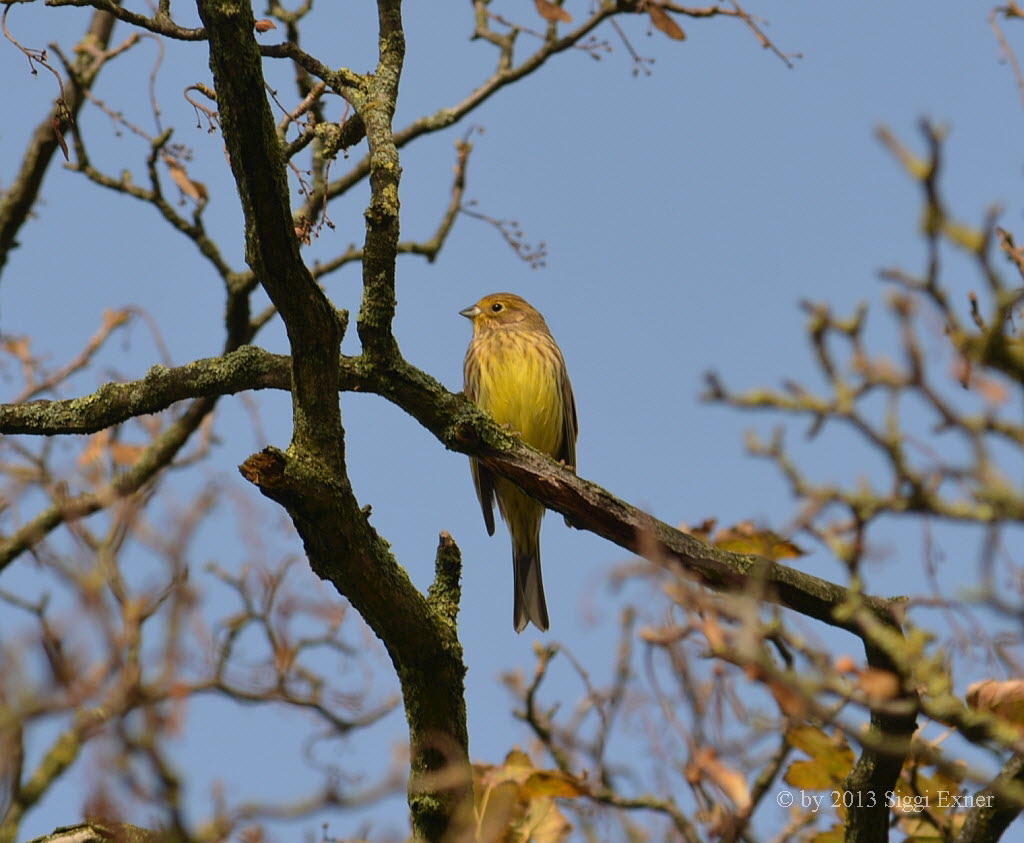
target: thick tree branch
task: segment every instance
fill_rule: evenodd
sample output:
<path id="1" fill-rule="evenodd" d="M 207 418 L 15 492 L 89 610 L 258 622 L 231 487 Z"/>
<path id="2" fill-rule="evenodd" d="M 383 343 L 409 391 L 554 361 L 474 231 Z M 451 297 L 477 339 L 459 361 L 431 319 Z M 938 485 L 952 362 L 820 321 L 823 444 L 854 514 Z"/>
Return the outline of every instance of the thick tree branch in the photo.
<path id="1" fill-rule="evenodd" d="M 246 222 L 247 257 L 253 278 L 266 288 L 289 333 L 291 357 L 276 357 L 251 347 L 177 369 L 156 368 L 135 384 L 108 385 L 87 399 L 0 408 L 0 430 L 24 433 L 66 433 L 100 429 L 191 396 L 190 418 L 208 414 L 218 396 L 248 388 L 290 389 L 293 403 L 293 438 L 288 451 L 268 449 L 243 463 L 243 475 L 288 511 L 300 534 L 313 569 L 347 597 L 386 645 L 402 684 L 413 754 L 410 800 L 415 834 L 434 840 L 457 834 L 461 809 L 471 805 L 461 648 L 457 636 L 459 552 L 450 537 L 441 537 L 435 584 L 427 598 L 417 591 L 359 505 L 346 474 L 338 391 L 355 388 L 376 393 L 405 409 L 450 449 L 470 454 L 576 524 L 712 588 L 773 602 L 861 637 L 873 667 L 891 665 L 890 638 L 899 638 L 902 601 L 867 596 L 766 559 L 715 549 L 655 519 L 530 450 L 477 409 L 401 359 L 392 330 L 395 307 L 395 257 L 399 250 L 399 148 L 420 134 L 452 124 L 504 86 L 534 71 L 552 55 L 574 46 L 601 21 L 620 11 L 642 11 L 644 4 L 602 2 L 584 23 L 559 39 L 553 23 L 541 48 L 520 65 L 514 65 L 511 36 L 496 73 L 456 108 L 444 110 L 395 134 L 392 123 L 405 50 L 399 0 L 378 0 L 380 56 L 375 73 L 363 76 L 328 69 L 291 44 L 265 49 L 255 44 L 251 4 L 244 0 L 198 0 L 205 29 L 186 31 L 208 40 L 224 135 Z M 301 259 L 288 200 L 284 149 L 264 94 L 261 56 L 285 55 L 341 92 L 358 111 L 351 125 L 368 138 L 369 153 L 335 189 L 369 175 L 371 191 L 362 259 L 364 288 L 358 326 L 364 356 L 338 359 L 344 327 Z M 100 494 L 60 505 L 2 551 L 20 552 L 57 523 L 86 513 L 139 486 L 120 487 L 120 478 Z M 881 792 L 896 779 L 908 741 L 896 741 L 899 750 L 865 754 L 851 782 Z M 247 284 L 223 265 L 220 271 L 232 292 L 229 321 L 233 337 L 249 336 Z M 171 24 L 166 1 L 152 18 L 126 17 L 111 0 L 50 0 L 52 5 L 93 5 L 154 32 Z M 888 737 L 910 735 L 913 716 L 875 717 L 872 750 Z M 853 812 L 850 826 L 884 833 L 882 811 L 858 818 Z M 459 205 L 454 201 L 439 233 L 446 234 Z M 175 452 L 163 447 L 161 467 Z"/>
<path id="2" fill-rule="evenodd" d="M 161 412 L 180 400 L 233 394 L 246 390 L 270 388 L 286 390 L 290 388 L 290 361 L 286 356 L 270 354 L 253 346 L 244 346 L 221 357 L 202 359 L 181 367 L 153 366 L 143 379 L 124 383 L 107 383 L 90 395 L 75 399 L 56 401 L 39 400 L 18 404 L 0 405 L 0 432 L 7 434 L 57 435 L 94 433 L 138 416 Z"/>
<path id="3" fill-rule="evenodd" d="M 403 408 L 450 449 L 477 457 L 499 474 L 511 478 L 548 507 L 570 518 L 574 525 L 593 532 L 637 554 L 667 564 L 681 563 L 684 569 L 712 588 L 727 591 L 762 589 L 763 597 L 823 622 L 858 634 L 861 625 L 854 610 L 859 604 L 889 625 L 896 625 L 902 601 L 857 595 L 841 586 L 757 556 L 738 554 L 714 548 L 660 521 L 550 461 L 501 428 L 462 395 L 450 393 L 434 379 L 401 359 L 386 369 L 367 366 L 359 357 L 340 359 L 341 388 L 376 393 Z M 248 388 L 286 388 L 287 358 L 249 346 L 220 358 L 198 361 L 181 368 L 154 367 L 143 381 L 105 386 L 91 396 L 65 401 L 0 406 L 0 433 L 50 435 L 60 432 L 91 432 L 132 416 L 133 406 L 153 413 L 189 395 L 229 394 Z"/>
<path id="4" fill-rule="evenodd" d="M 199 0 L 199 10 L 208 34 L 221 123 L 246 222 L 247 261 L 285 322 L 292 354 L 293 439 L 287 453 L 270 448 L 243 463 L 243 475 L 288 512 L 301 537 L 312 568 L 349 600 L 387 647 L 401 684 L 409 728 L 412 759 L 409 799 L 415 836 L 435 841 L 454 831 L 461 809 L 472 805 L 461 652 L 451 609 L 439 613 L 415 588 L 359 507 L 345 471 L 343 431 L 338 399 L 341 321 L 301 260 L 288 201 L 284 156 L 265 95 L 259 48 L 254 40 L 252 6 L 245 0 Z M 371 198 L 368 210 L 360 333 L 366 355 L 387 358 L 398 354 L 390 324 L 394 309 L 394 265 L 398 231 L 398 184 L 400 169 L 390 127 L 405 49 L 398 0 L 379 0 L 380 56 L 377 71 L 368 81 L 369 96 L 352 96 L 369 137 Z"/>
<path id="5" fill-rule="evenodd" d="M 969 812 L 959 834 L 955 838 L 956 843 L 993 843 L 1001 839 L 1008 826 L 1021 815 L 1021 800 L 1012 798 L 1004 791 L 1011 786 L 1024 784 L 1024 755 L 1017 753 L 1009 760 L 989 787 L 980 792 L 975 806 Z"/>
<path id="6" fill-rule="evenodd" d="M 171 838 L 166 832 L 148 829 L 126 823 L 89 822 L 72 826 L 58 827 L 52 833 L 34 839 L 29 843 L 168 843 Z"/>
<path id="7" fill-rule="evenodd" d="M 392 125 L 405 53 L 405 39 L 402 25 L 400 0 L 378 0 L 379 39 L 380 49 L 376 73 L 370 78 L 368 95 L 356 108 L 364 123 L 369 147 L 369 173 L 371 200 L 365 213 L 366 229 L 363 259 L 363 293 L 357 324 L 358 332 L 367 360 L 397 356 L 398 347 L 392 332 L 396 304 L 395 285 L 395 267 L 400 224 L 399 187 L 401 168 Z"/>
<path id="8" fill-rule="evenodd" d="M 454 619 L 458 590 L 453 590 L 452 551 L 444 537 L 438 550 L 438 589 L 429 601 L 420 593 L 358 505 L 346 477 L 330 476 L 305 461 L 294 459 L 276 449 L 269 448 L 249 458 L 241 467 L 242 475 L 287 510 L 300 535 L 312 569 L 347 598 L 383 642 L 399 676 L 409 725 L 412 760 L 409 800 L 416 837 L 439 841 L 465 821 L 459 817 L 473 805 L 463 680 L 465 668 Z"/>
<path id="9" fill-rule="evenodd" d="M 341 358 L 341 383 L 344 388 L 375 392 L 404 408 L 450 449 L 474 455 L 493 470 L 516 481 L 534 497 L 570 518 L 575 526 L 590 530 L 629 550 L 696 579 L 717 590 L 751 594 L 862 637 L 872 666 L 888 665 L 886 654 L 875 642 L 879 622 L 897 636 L 901 601 L 866 596 L 770 560 L 717 549 L 673 528 L 560 467 L 511 436 L 460 395 L 450 393 L 430 377 L 401 360 L 385 368 L 367 365 L 359 358 Z M 267 495 L 289 508 L 316 569 L 348 596 L 389 648 L 400 675 L 412 685 L 428 666 L 402 649 L 406 636 L 397 638 L 377 600 L 381 599 L 380 581 L 389 582 L 390 606 L 397 599 L 409 601 L 401 613 L 405 630 L 419 628 L 416 638 L 421 648 L 440 634 L 441 617 L 424 603 L 359 509 L 346 483 L 339 488 L 276 451 L 250 458 L 243 470 Z M 127 399 L 156 403 L 161 379 L 181 393 L 190 382 L 209 392 L 222 383 L 225 391 L 237 391 L 246 375 L 263 387 L 285 387 L 286 359 L 249 347 L 229 356 L 233 365 L 224 366 L 222 361 L 197 361 L 185 370 L 162 373 L 131 385 L 121 385 L 116 397 L 121 406 L 107 410 L 123 415 Z M 867 748 L 850 783 L 865 790 L 891 787 L 900 768 L 899 754 Z M 908 737 L 914 726 L 912 715 L 875 716 L 875 735 Z M 435 765 L 450 761 L 452 756 L 428 742 L 429 756 Z M 18 407 L 6 407 L 0 418 L 0 433 L 18 413 Z M 881 821 L 878 811 L 863 810 L 865 827 Z M 429 816 L 445 815 L 434 800 L 426 801 Z M 63 414 L 71 411 L 70 402 L 54 402 Z M 302 492 L 302 478 L 320 485 Z M 328 537 L 320 535 L 328 520 L 333 526 Z M 863 611 L 876 620 L 865 627 Z M 378 579 L 364 581 L 371 571 Z M 45 416 L 46 405 L 36 409 Z"/>
<path id="10" fill-rule="evenodd" d="M 340 324 L 333 308 L 302 261 L 289 207 L 284 158 L 266 96 L 259 49 L 254 36 L 254 21 L 251 4 L 226 0 L 200 0 L 198 7 L 210 40 L 210 62 L 215 81 L 224 136 L 245 216 L 247 260 L 284 320 L 292 352 L 293 378 L 293 444 L 308 458 L 320 461 L 334 471 L 344 471 L 343 438 L 338 400 L 337 355 L 341 339 Z"/>

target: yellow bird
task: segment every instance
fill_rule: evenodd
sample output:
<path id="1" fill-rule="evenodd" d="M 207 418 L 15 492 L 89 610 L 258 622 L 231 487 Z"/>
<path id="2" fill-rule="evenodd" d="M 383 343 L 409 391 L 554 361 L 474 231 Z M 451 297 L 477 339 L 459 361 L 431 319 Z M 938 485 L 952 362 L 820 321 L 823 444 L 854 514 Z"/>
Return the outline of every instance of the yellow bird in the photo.
<path id="1" fill-rule="evenodd" d="M 574 397 L 563 357 L 541 314 L 519 296 L 509 293 L 494 293 L 459 313 L 473 322 L 473 336 L 466 355 L 464 369 L 466 395 L 496 421 L 515 430 L 525 443 L 575 469 L 578 426 Z M 530 497 L 511 481 L 497 476 L 471 458 L 472 475 L 489 535 L 494 533 L 493 503 L 495 498 L 511 535 L 514 569 L 514 629 L 520 633 L 530 621 L 543 632 L 549 627 L 540 560 L 540 529 L 545 507 Z"/>

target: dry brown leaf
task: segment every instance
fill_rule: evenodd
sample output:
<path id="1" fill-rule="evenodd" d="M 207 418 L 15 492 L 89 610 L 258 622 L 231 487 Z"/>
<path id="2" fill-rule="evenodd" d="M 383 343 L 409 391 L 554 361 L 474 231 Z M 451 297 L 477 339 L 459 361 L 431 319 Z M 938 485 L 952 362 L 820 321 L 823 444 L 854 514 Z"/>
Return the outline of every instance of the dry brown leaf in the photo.
<path id="1" fill-rule="evenodd" d="M 895 674 L 889 671 L 869 667 L 860 672 L 858 684 L 866 696 L 875 701 L 893 700 L 899 697 L 901 692 L 901 685 L 900 678 Z"/>
<path id="2" fill-rule="evenodd" d="M 558 843 L 567 839 L 573 827 L 564 814 L 553 800 L 533 800 L 530 804 L 522 825 L 529 830 L 529 839 L 536 843 Z"/>
<path id="3" fill-rule="evenodd" d="M 963 388 L 975 391 L 991 406 L 998 407 L 1006 404 L 1010 396 L 1007 387 L 996 379 L 975 372 L 971 361 L 964 357 L 955 357 L 951 363 L 951 374 Z"/>
<path id="4" fill-rule="evenodd" d="M 146 445 L 122 443 L 113 440 L 113 433 L 111 429 L 106 429 L 90 436 L 86 446 L 79 455 L 77 461 L 80 466 L 100 465 L 107 456 L 115 466 L 129 467 L 135 464 L 147 449 Z"/>
<path id="5" fill-rule="evenodd" d="M 30 351 L 30 339 L 27 337 L 18 337 L 8 336 L 3 339 L 2 343 L 3 349 L 27 366 L 32 363 L 32 359 Z"/>
<path id="6" fill-rule="evenodd" d="M 1017 726 L 1024 726 L 1024 680 L 984 680 L 968 686 L 966 698 L 968 705 L 974 708 L 992 713 Z"/>
<path id="7" fill-rule="evenodd" d="M 584 782 L 577 778 L 561 771 L 553 770 L 538 770 L 531 774 L 523 786 L 523 793 L 532 796 L 542 796 L 554 798 L 577 798 L 587 792 Z"/>
<path id="8" fill-rule="evenodd" d="M 183 193 L 202 205 L 208 201 L 208 192 L 204 184 L 191 179 L 179 161 L 169 156 L 164 156 L 164 161 L 168 168 L 172 179 Z"/>
<path id="9" fill-rule="evenodd" d="M 62 133 L 60 121 L 58 118 L 54 117 L 52 121 L 52 127 L 62 151 L 64 157 L 66 161 L 69 161 L 69 152 L 67 144 Z"/>
<path id="10" fill-rule="evenodd" d="M 809 701 L 806 695 L 793 685 L 773 676 L 769 675 L 759 666 L 752 663 L 745 668 L 746 675 L 751 679 L 764 683 L 775 700 L 781 712 L 788 717 L 794 720 L 801 720 L 805 718 L 809 710 Z"/>
<path id="11" fill-rule="evenodd" d="M 484 791 L 477 818 L 477 840 L 483 843 L 497 843 L 508 839 L 507 832 L 516 815 L 518 788 L 514 782 L 508 781 L 488 788 Z"/>
<path id="12" fill-rule="evenodd" d="M 685 772 L 687 781 L 695 783 L 706 779 L 715 784 L 733 803 L 740 814 L 750 808 L 751 800 L 749 788 L 743 774 L 727 766 L 718 759 L 716 751 L 710 747 L 699 748 L 694 757 L 687 766 Z"/>
<path id="13" fill-rule="evenodd" d="M 190 687 L 186 682 L 176 681 L 169 686 L 167 695 L 169 704 L 165 724 L 168 734 L 176 735 L 181 734 L 187 722 L 187 709 L 191 694 Z"/>
<path id="14" fill-rule="evenodd" d="M 104 308 L 103 315 L 103 329 L 107 331 L 120 326 L 128 322 L 132 315 L 132 311 L 127 308 L 123 308 L 115 310 L 110 308 Z"/>
<path id="15" fill-rule="evenodd" d="M 846 653 L 835 660 L 835 668 L 838 672 L 846 674 L 855 673 L 859 672 L 859 667 L 854 659 Z"/>
<path id="16" fill-rule="evenodd" d="M 685 40 L 686 36 L 683 30 L 665 10 L 662 6 L 652 2 L 647 2 L 646 9 L 654 26 L 672 39 L 680 41 Z"/>
<path id="17" fill-rule="evenodd" d="M 517 786 L 524 784 L 530 776 L 536 769 L 528 754 L 517 748 L 513 748 L 506 756 L 503 764 L 477 765 L 477 773 L 481 786 L 490 787 L 506 782 L 514 782 Z"/>
<path id="18" fill-rule="evenodd" d="M 109 445 L 108 449 L 111 459 L 115 465 L 126 467 L 133 466 L 147 449 L 146 445 L 136 445 L 114 442 Z"/>
<path id="19" fill-rule="evenodd" d="M 555 802 L 557 798 L 577 798 L 587 792 L 586 781 L 558 771 L 538 769 L 527 754 L 514 748 L 500 765 L 474 765 L 476 822 L 478 843 L 500 843 L 532 840 L 536 843 L 558 843 L 566 839 L 573 828 Z"/>
<path id="20" fill-rule="evenodd" d="M 112 434 L 111 429 L 106 429 L 98 432 L 89 437 L 86 446 L 80 454 L 78 458 L 78 465 L 83 466 L 98 462 L 109 444 Z"/>
<path id="21" fill-rule="evenodd" d="M 544 19 L 550 22 L 557 22 L 570 23 L 572 20 L 572 16 L 560 6 L 550 0 L 535 0 L 535 5 L 538 12 Z"/>
<path id="22" fill-rule="evenodd" d="M 683 637 L 687 631 L 685 627 L 677 626 L 670 626 L 657 628 L 649 626 L 643 626 L 638 633 L 639 638 L 648 643 L 662 646 L 674 643 Z"/>
<path id="23" fill-rule="evenodd" d="M 713 652 L 723 652 L 726 648 L 726 636 L 716 616 L 707 616 L 702 619 L 701 626 L 708 644 Z"/>
<path id="24" fill-rule="evenodd" d="M 819 790 L 834 787 L 843 781 L 853 766 L 855 758 L 852 750 L 841 735 L 829 734 L 819 727 L 808 724 L 792 724 L 785 730 L 785 737 L 790 746 L 807 754 L 810 760 L 795 760 L 784 774 L 784 780 L 793 786 Z"/>
<path id="25" fill-rule="evenodd" d="M 856 372 L 863 375 L 870 381 L 883 384 L 898 386 L 906 379 L 906 373 L 894 362 L 883 355 L 870 358 L 860 352 L 852 362 L 852 369 Z"/>
<path id="26" fill-rule="evenodd" d="M 968 389 L 970 386 L 972 374 L 972 365 L 971 361 L 965 358 L 957 358 L 952 365 L 952 371 L 953 375 L 957 381 L 963 388 Z"/>
<path id="27" fill-rule="evenodd" d="M 990 405 L 997 406 L 1005 405 L 1009 399 L 1009 393 L 1005 386 L 992 379 L 987 378 L 979 379 L 975 378 L 975 387 L 983 397 Z"/>
<path id="28" fill-rule="evenodd" d="M 769 690 L 782 713 L 793 720 L 800 720 L 806 717 L 810 709 L 809 701 L 806 695 L 789 685 L 776 680 L 771 680 L 766 683 Z"/>

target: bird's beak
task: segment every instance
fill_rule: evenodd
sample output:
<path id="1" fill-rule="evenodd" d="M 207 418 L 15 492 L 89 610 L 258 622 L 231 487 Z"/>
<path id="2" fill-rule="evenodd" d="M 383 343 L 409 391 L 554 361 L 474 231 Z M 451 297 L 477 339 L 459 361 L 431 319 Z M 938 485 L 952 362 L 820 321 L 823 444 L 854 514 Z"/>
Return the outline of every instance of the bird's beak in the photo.
<path id="1" fill-rule="evenodd" d="M 479 316 L 482 312 L 478 306 L 475 305 L 459 311 L 460 315 L 472 320 Z"/>

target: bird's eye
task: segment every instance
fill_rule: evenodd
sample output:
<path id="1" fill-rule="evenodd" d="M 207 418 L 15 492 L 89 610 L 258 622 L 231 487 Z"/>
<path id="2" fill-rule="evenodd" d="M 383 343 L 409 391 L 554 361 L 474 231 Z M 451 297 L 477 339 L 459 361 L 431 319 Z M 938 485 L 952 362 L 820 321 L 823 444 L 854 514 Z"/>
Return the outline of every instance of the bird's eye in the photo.
<path id="1" fill-rule="evenodd" d="M 504 309 L 504 305 L 499 302 L 493 304 L 491 308 L 492 312 L 496 313 L 500 312 Z"/>

